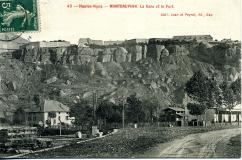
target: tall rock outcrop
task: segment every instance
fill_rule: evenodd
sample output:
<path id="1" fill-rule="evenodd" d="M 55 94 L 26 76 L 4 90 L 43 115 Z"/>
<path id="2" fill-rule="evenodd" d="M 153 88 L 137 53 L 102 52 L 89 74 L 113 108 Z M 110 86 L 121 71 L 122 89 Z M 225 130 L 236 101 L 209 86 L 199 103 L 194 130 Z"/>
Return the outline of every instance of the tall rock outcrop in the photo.
<path id="1" fill-rule="evenodd" d="M 147 50 L 148 55 L 146 55 L 154 59 L 159 62 L 161 57 L 162 51 L 164 48 L 165 50 L 165 46 L 163 45 L 154 44 L 150 44 L 149 46 L 148 44 L 148 52 Z"/>
<path id="2" fill-rule="evenodd" d="M 167 48 L 170 54 L 179 55 L 188 55 L 189 53 L 189 52 L 185 46 L 183 45 L 169 45 L 165 48 Z"/>
<path id="3" fill-rule="evenodd" d="M 99 52 L 98 55 L 97 61 L 100 62 L 111 62 L 113 58 L 113 54 L 110 48 L 105 48 L 105 49 Z"/>
<path id="4" fill-rule="evenodd" d="M 78 53 L 77 60 L 76 64 L 85 64 L 89 63 L 94 60 L 94 53 L 92 49 L 87 47 L 79 47 L 78 49 Z"/>
<path id="5" fill-rule="evenodd" d="M 128 51 L 131 55 L 131 62 L 135 62 L 138 61 L 142 59 L 142 46 L 138 45 L 131 45 L 127 47 L 128 49 Z"/>
<path id="6" fill-rule="evenodd" d="M 126 49 L 123 47 L 117 47 L 119 48 L 115 49 L 113 57 L 113 60 L 118 63 L 126 62 L 126 58 L 128 53 Z"/>

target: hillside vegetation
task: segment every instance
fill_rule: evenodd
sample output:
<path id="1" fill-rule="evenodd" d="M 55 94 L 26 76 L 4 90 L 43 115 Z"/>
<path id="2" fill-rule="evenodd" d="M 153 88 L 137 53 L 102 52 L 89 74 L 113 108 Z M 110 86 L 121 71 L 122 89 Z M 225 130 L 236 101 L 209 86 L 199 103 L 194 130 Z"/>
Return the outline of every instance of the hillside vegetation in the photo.
<path id="1" fill-rule="evenodd" d="M 161 109 L 171 104 L 184 105 L 189 99 L 184 92 L 184 85 L 191 77 L 195 72 L 200 70 L 209 77 L 214 76 L 219 81 L 227 80 L 234 81 L 240 75 L 240 45 L 223 43 L 212 46 L 204 43 L 193 42 L 188 44 L 175 44 L 168 42 L 162 44 L 157 44 L 155 52 L 153 51 L 152 44 L 147 44 L 145 56 L 141 47 L 134 46 L 112 47 L 101 47 L 95 46 L 84 48 L 71 47 L 66 50 L 62 49 L 38 50 L 37 55 L 32 50 L 26 52 L 24 57 L 21 51 L 13 53 L 13 59 L 3 58 L 0 59 L 0 75 L 1 83 L 0 90 L 1 98 L 0 96 L 1 112 L 7 113 L 14 112 L 18 107 L 28 108 L 34 105 L 34 95 L 38 95 L 44 99 L 54 99 L 71 106 L 81 100 L 86 100 L 92 102 L 93 91 L 97 92 L 98 102 L 105 100 L 109 100 L 115 103 L 120 103 L 120 99 L 134 94 L 141 99 L 158 98 L 160 103 L 159 106 Z M 103 55 L 109 54 L 115 57 L 108 60 L 100 60 L 99 52 Z M 131 58 L 130 60 L 128 54 L 132 54 L 137 59 Z"/>

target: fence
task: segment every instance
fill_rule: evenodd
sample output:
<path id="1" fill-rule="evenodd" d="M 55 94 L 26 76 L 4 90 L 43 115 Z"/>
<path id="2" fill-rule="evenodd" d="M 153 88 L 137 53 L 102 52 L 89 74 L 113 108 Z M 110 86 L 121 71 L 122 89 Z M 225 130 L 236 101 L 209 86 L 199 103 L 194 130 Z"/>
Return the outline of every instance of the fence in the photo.
<path id="1" fill-rule="evenodd" d="M 133 128 L 138 127 L 136 128 L 158 127 L 171 127 L 175 126 L 179 127 L 176 122 L 159 122 L 149 123 L 145 122 L 147 123 L 129 123 L 125 124 L 124 128 Z M 61 128 L 63 136 L 65 134 L 73 134 L 78 131 L 80 131 L 85 134 L 91 134 L 92 130 L 92 126 L 90 125 L 85 125 L 81 126 L 62 126 Z M 99 131 L 104 132 L 115 129 L 119 129 L 123 127 L 122 123 L 106 123 L 105 125 L 99 126 L 98 127 Z M 213 122 L 208 122 L 207 121 L 206 126 L 225 126 L 234 125 L 232 126 L 240 125 L 240 122 L 231 122 L 233 123 L 225 122 L 221 123 Z M 58 135 L 60 131 L 60 126 L 56 125 L 58 126 L 53 126 L 50 128 L 46 128 L 44 131 L 45 135 L 46 134 L 54 135 L 54 134 Z M 193 127 L 200 126 L 205 126 L 205 122 L 200 121 L 198 122 L 192 122 L 186 123 L 182 126 L 189 126 Z"/>

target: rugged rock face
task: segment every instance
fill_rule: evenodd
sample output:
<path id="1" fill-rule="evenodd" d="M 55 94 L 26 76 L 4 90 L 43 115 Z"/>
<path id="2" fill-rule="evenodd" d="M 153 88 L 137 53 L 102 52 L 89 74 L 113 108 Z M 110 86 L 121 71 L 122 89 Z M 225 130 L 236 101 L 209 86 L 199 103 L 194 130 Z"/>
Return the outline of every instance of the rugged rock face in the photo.
<path id="1" fill-rule="evenodd" d="M 100 62 L 109 62 L 113 61 L 113 56 L 112 52 L 110 48 L 105 48 L 104 50 L 99 52 L 98 54 L 98 58 L 97 61 Z"/>
<path id="2" fill-rule="evenodd" d="M 131 55 L 131 61 L 134 62 L 141 60 L 142 58 L 143 53 L 142 52 L 142 46 L 137 45 L 133 45 L 129 47 L 128 46 L 128 51 Z"/>
<path id="3" fill-rule="evenodd" d="M 170 54 L 181 55 L 188 55 L 189 53 L 189 52 L 185 46 L 183 45 L 169 45 L 167 48 Z"/>
<path id="4" fill-rule="evenodd" d="M 94 61 L 94 57 L 95 53 L 94 52 L 91 48 L 83 47 L 82 48 L 78 48 L 78 52 L 76 65 L 77 64 L 86 64 L 92 62 L 90 61 Z"/>
<path id="5" fill-rule="evenodd" d="M 211 49 L 213 49 L 212 54 L 214 56 L 213 60 L 214 60 L 215 65 L 222 66 L 226 65 L 230 65 L 234 67 L 239 67 L 240 63 L 236 60 L 240 59 L 241 50 L 240 46 L 236 45 L 221 44 L 216 46 L 215 46 Z"/>
<path id="6" fill-rule="evenodd" d="M 180 105 L 185 105 L 188 100 L 184 92 L 184 85 L 187 81 L 196 71 L 200 70 L 209 76 L 214 75 L 219 80 L 223 80 L 233 81 L 240 76 L 240 46 L 229 44 L 217 44 L 212 46 L 203 43 L 181 44 L 165 44 L 132 45 L 126 46 L 92 47 L 79 47 L 75 46 L 55 48 L 35 48 L 31 50 L 18 50 L 12 54 L 14 59 L 0 59 L 0 77 L 1 83 L 0 92 L 3 95 L 0 104 L 3 104 L 5 110 L 17 108 L 21 106 L 25 108 L 30 107 L 34 94 L 43 95 L 45 98 L 57 100 L 64 104 L 71 105 L 79 100 L 77 97 L 92 101 L 92 92 L 97 91 L 99 99 L 109 99 L 118 104 L 120 98 L 126 97 L 132 94 L 136 94 L 142 99 L 157 97 L 162 101 L 161 108 L 176 103 Z"/>
<path id="7" fill-rule="evenodd" d="M 142 59 L 146 59 L 147 55 L 147 45 L 143 45 L 142 48 Z"/>
<path id="8" fill-rule="evenodd" d="M 165 49 L 165 46 L 163 45 L 152 44 L 148 46 L 148 56 L 154 59 L 159 62 L 161 57 L 162 50 Z"/>
<path id="9" fill-rule="evenodd" d="M 126 49 L 122 47 L 117 47 L 119 48 L 115 49 L 114 54 L 114 61 L 118 63 L 125 62 L 126 62 L 126 57 L 128 53 Z"/>
<path id="10" fill-rule="evenodd" d="M 213 65 L 216 69 L 220 70 L 223 74 L 224 79 L 229 80 L 227 81 L 232 81 L 237 78 L 241 71 L 240 70 L 241 49 L 240 44 L 234 43 L 236 44 L 226 43 L 219 43 L 216 45 L 212 47 L 208 45 L 203 43 L 199 43 L 192 48 L 190 49 L 191 57 L 200 61 L 208 63 Z"/>

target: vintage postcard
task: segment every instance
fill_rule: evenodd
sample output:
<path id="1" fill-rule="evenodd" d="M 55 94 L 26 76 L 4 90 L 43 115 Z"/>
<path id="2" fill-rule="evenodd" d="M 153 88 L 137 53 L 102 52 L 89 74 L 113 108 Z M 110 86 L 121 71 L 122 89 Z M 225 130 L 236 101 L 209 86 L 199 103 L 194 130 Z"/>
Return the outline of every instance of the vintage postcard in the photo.
<path id="1" fill-rule="evenodd" d="M 241 158 L 241 0 L 84 0 L 0 0 L 0 158 L 62 159 L 101 158 L 231 158 Z"/>

